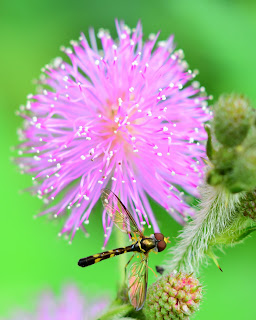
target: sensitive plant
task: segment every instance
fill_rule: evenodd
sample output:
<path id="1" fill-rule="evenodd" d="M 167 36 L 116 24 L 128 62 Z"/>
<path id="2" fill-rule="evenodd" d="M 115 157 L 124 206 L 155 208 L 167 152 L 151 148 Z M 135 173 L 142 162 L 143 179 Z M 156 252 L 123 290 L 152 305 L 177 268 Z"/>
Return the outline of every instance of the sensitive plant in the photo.
<path id="1" fill-rule="evenodd" d="M 67 62 L 57 57 L 52 64 L 46 65 L 38 83 L 38 94 L 29 94 L 26 106 L 21 106 L 18 114 L 25 119 L 23 128 L 18 131 L 21 142 L 18 148 L 19 157 L 16 161 L 22 172 L 31 174 L 34 184 L 29 190 L 44 200 L 46 207 L 39 215 L 48 214 L 55 218 L 65 216 L 66 220 L 60 234 L 69 234 L 71 241 L 78 229 L 87 233 L 86 227 L 92 210 L 99 198 L 101 189 L 107 186 L 116 193 L 131 210 L 137 223 L 152 225 L 155 232 L 159 231 L 157 220 L 148 201 L 148 195 L 167 210 L 180 224 L 184 224 L 188 216 L 193 216 L 194 212 L 186 202 L 186 195 L 198 196 L 197 187 L 202 179 L 205 153 L 204 141 L 207 136 L 204 129 L 204 123 L 210 118 L 205 91 L 194 79 L 197 73 L 188 69 L 182 50 L 175 50 L 173 35 L 165 41 L 158 41 L 159 34 L 152 35 L 144 43 L 141 22 L 132 30 L 122 23 L 116 22 L 118 40 L 113 40 L 107 30 L 100 29 L 97 35 L 101 43 L 100 49 L 92 28 L 89 33 L 91 47 L 82 33 L 78 42 L 71 41 L 72 48 L 61 48 L 71 62 Z M 104 210 L 102 219 L 106 244 L 111 232 L 112 225 Z"/>
<path id="2" fill-rule="evenodd" d="M 151 35 L 144 44 L 140 22 L 133 31 L 122 23 L 117 23 L 118 40 L 114 41 L 106 30 L 99 30 L 98 35 L 103 49 L 98 50 L 94 31 L 90 30 L 91 48 L 83 34 L 78 42 L 71 41 L 72 48 L 63 48 L 71 63 L 58 58 L 44 68 L 39 83 L 38 94 L 28 96 L 27 106 L 21 106 L 20 115 L 25 119 L 24 128 L 19 130 L 20 140 L 18 163 L 22 171 L 33 175 L 34 185 L 30 190 L 40 198 L 44 198 L 47 208 L 40 214 L 50 214 L 56 218 L 63 215 L 68 217 L 61 232 L 71 234 L 71 240 L 79 228 L 87 233 L 84 224 L 89 224 L 89 217 L 103 187 L 107 186 L 117 194 L 132 211 L 137 224 L 148 224 L 158 231 L 157 220 L 147 199 L 148 195 L 165 208 L 182 225 L 195 213 L 186 202 L 186 195 L 202 196 L 199 212 L 180 235 L 180 241 L 172 251 L 172 256 L 164 268 L 166 274 L 149 289 L 145 312 L 134 313 L 127 299 L 127 287 L 121 299 L 117 299 L 100 319 L 188 319 L 197 308 L 201 298 L 201 287 L 192 273 L 184 273 L 198 270 L 206 256 L 210 256 L 221 270 L 213 250 L 216 246 L 233 245 L 240 242 L 256 229 L 255 220 L 256 157 L 255 142 L 255 116 L 248 99 L 240 95 L 223 95 L 214 107 L 215 115 L 210 126 L 205 126 L 208 136 L 206 158 L 204 142 L 206 138 L 204 123 L 212 118 L 208 109 L 205 92 L 194 79 L 196 73 L 188 69 L 181 50 L 174 51 L 173 36 L 166 41 L 157 41 L 159 35 Z M 103 221 L 106 243 L 111 233 L 112 222 L 103 211 Z M 204 180 L 199 193 L 197 186 Z M 203 177 L 204 161 L 207 166 Z"/>
<path id="3" fill-rule="evenodd" d="M 167 262 L 168 268 L 182 270 L 189 272 L 194 271 L 199 272 L 199 268 L 209 256 L 222 271 L 214 251 L 218 248 L 237 244 L 241 242 L 256 229 L 255 209 L 256 169 L 256 139 L 255 112 L 247 98 L 238 94 L 222 95 L 214 106 L 214 118 L 206 128 L 208 133 L 207 150 L 208 156 L 205 181 L 200 188 L 202 197 L 198 214 L 192 222 L 187 225 L 179 236 L 180 240 L 172 250 L 172 258 Z"/>

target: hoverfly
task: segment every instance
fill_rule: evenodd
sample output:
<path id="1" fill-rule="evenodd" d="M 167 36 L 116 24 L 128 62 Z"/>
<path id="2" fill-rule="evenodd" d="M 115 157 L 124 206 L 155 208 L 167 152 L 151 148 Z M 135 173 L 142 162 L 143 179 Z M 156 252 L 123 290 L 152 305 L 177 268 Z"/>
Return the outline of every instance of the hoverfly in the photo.
<path id="1" fill-rule="evenodd" d="M 135 308 L 136 311 L 140 310 L 144 304 L 146 296 L 148 279 L 148 258 L 149 252 L 154 251 L 159 252 L 163 251 L 166 247 L 168 240 L 162 233 L 155 233 L 147 237 L 140 230 L 131 214 L 118 197 L 110 190 L 105 188 L 101 190 L 101 199 L 104 207 L 107 213 L 117 227 L 122 231 L 128 234 L 134 242 L 126 247 L 107 251 L 80 259 L 77 264 L 81 267 L 86 267 L 96 263 L 121 254 L 129 252 L 133 252 L 133 254 L 126 265 L 125 272 L 127 280 L 128 294 L 131 305 Z M 139 258 L 136 262 L 132 263 L 127 274 L 127 267 L 136 254 Z"/>

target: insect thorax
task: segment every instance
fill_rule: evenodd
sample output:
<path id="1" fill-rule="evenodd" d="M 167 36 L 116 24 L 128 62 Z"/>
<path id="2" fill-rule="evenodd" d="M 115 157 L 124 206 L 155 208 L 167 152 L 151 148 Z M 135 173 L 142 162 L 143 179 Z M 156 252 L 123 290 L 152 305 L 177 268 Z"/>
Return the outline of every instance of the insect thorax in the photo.
<path id="1" fill-rule="evenodd" d="M 142 249 L 146 252 L 150 251 L 150 250 L 155 248 L 156 247 L 156 243 L 154 239 L 150 238 L 144 238 L 140 240 L 135 244 L 135 250 L 139 252 L 141 252 L 141 248 Z M 140 242 L 140 246 L 139 244 Z"/>

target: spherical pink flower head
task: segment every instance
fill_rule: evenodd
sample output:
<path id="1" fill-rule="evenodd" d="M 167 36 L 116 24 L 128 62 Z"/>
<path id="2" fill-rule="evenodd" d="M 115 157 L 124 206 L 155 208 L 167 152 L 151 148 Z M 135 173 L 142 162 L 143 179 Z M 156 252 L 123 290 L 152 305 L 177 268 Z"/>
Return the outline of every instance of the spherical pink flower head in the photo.
<path id="1" fill-rule="evenodd" d="M 99 198 L 101 189 L 107 186 L 120 197 L 123 203 L 128 206 L 133 213 L 137 223 L 153 225 L 155 231 L 159 232 L 156 220 L 149 203 L 147 195 L 164 207 L 179 223 L 183 223 L 187 215 L 194 214 L 183 199 L 184 191 L 195 196 L 202 172 L 203 164 L 201 158 L 205 156 L 205 146 L 200 142 L 206 139 L 204 124 L 210 117 L 203 88 L 199 88 L 198 83 L 189 81 L 195 77 L 195 73 L 187 69 L 181 49 L 174 52 L 173 35 L 166 41 L 157 42 L 158 35 L 151 35 L 148 41 L 142 42 L 142 30 L 140 22 L 132 31 L 122 23 L 116 22 L 118 40 L 113 40 L 107 31 L 100 30 L 98 34 L 103 48 L 98 50 L 94 31 L 90 30 L 91 47 L 82 33 L 79 42 L 71 41 L 73 48 L 62 48 L 72 63 L 63 62 L 60 58 L 55 59 L 53 65 L 47 65 L 40 82 L 43 86 L 39 94 L 29 96 L 29 101 L 22 116 L 26 119 L 24 130 L 20 130 L 20 134 L 24 141 L 20 146 L 20 151 L 23 155 L 18 160 L 23 171 L 30 173 L 37 183 L 31 190 L 52 203 L 42 214 L 50 213 L 55 217 L 66 214 L 68 217 L 61 232 L 71 234 L 71 239 L 79 227 L 86 232 L 83 223 L 88 224 L 91 211 Z M 103 225 L 107 242 L 113 224 L 104 210 L 103 215 Z"/>
<path id="2" fill-rule="evenodd" d="M 92 299 L 88 300 L 74 285 L 70 285 L 63 288 L 60 298 L 56 298 L 51 291 L 43 293 L 38 301 L 37 306 L 35 312 L 29 313 L 25 311 L 14 311 L 12 316 L 8 319 L 17 320 L 71 320 L 89 320 L 98 319 L 103 313 L 109 303 L 108 298 L 101 298 L 97 301 Z"/>

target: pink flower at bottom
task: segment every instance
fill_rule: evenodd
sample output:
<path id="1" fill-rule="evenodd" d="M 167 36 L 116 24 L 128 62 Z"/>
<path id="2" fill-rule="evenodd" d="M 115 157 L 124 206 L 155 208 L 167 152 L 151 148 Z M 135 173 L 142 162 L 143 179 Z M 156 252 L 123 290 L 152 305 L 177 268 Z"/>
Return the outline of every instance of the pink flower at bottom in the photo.
<path id="1" fill-rule="evenodd" d="M 69 285 L 63 288 L 60 298 L 56 298 L 52 292 L 46 292 L 42 294 L 38 301 L 35 312 L 16 311 L 9 319 L 12 320 L 95 320 L 99 318 L 104 312 L 109 302 L 106 298 L 101 298 L 96 301 L 89 300 L 74 286 Z"/>
<path id="2" fill-rule="evenodd" d="M 43 70 L 38 94 L 30 95 L 26 107 L 22 106 L 21 116 L 25 119 L 24 129 L 19 130 L 20 140 L 18 163 L 22 171 L 33 175 L 36 184 L 30 190 L 45 200 L 48 208 L 40 214 L 51 214 L 56 218 L 63 215 L 67 217 L 61 233 L 71 234 L 71 240 L 78 229 L 86 230 L 84 225 L 88 224 L 92 210 L 99 198 L 101 188 L 107 187 L 117 194 L 133 213 L 137 223 L 152 225 L 155 231 L 159 231 L 155 215 L 148 200 L 148 195 L 166 209 L 181 225 L 188 215 L 194 215 L 183 197 L 184 192 L 198 197 L 197 188 L 203 172 L 203 164 L 201 157 L 205 156 L 205 139 L 204 122 L 210 118 L 204 91 L 196 82 L 190 82 L 196 75 L 187 66 L 181 50 L 174 51 L 173 36 L 166 40 L 157 42 L 158 35 L 150 35 L 149 40 L 142 42 L 142 28 L 140 22 L 133 31 L 123 24 L 116 22 L 118 38 L 115 42 L 105 29 L 98 32 L 102 47 L 98 49 L 94 31 L 89 31 L 91 47 L 82 33 L 79 42 L 71 41 L 72 48 L 63 48 L 71 63 L 65 62 L 60 58 L 56 58 L 52 65 L 47 65 Z M 102 219 L 106 242 L 111 232 L 112 223 L 104 210 Z"/>

